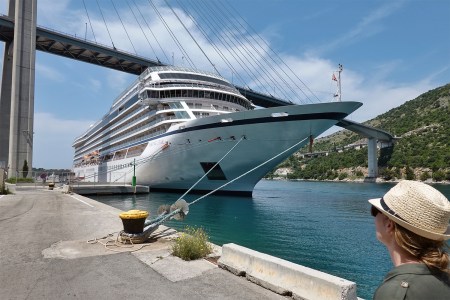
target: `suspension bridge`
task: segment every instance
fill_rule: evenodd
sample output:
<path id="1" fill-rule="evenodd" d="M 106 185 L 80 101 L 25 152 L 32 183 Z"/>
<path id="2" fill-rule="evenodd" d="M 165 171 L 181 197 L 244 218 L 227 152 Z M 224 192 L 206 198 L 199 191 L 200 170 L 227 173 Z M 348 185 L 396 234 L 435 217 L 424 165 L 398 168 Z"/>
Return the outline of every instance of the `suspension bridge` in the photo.
<path id="1" fill-rule="evenodd" d="M 37 25 L 37 0 L 9 0 L 8 15 L 0 15 L 0 38 L 5 44 L 4 50 L 0 106 L 0 163 L 12 171 L 20 169 L 25 159 L 32 167 L 33 143 L 35 55 L 37 50 L 136 75 L 140 74 L 149 67 L 169 65 L 169 58 L 164 50 L 158 51 L 156 45 L 162 48 L 157 38 L 142 14 L 136 1 L 127 1 L 129 9 L 157 59 L 149 59 L 138 54 L 113 0 L 110 1 L 132 47 L 134 53 L 117 49 L 104 16 L 105 7 L 100 6 L 98 0 L 95 1 L 110 39 L 111 46 L 98 43 L 85 0 L 83 3 L 94 41 L 75 36 Z M 203 27 L 192 18 L 191 21 L 222 60 L 221 64 L 237 77 L 235 87 L 257 106 L 266 107 L 289 105 L 296 103 L 313 103 L 319 100 L 290 67 L 256 34 L 233 37 L 229 32 L 240 32 L 246 25 L 244 18 L 236 18 L 237 22 L 225 22 L 226 14 L 239 15 L 233 9 L 220 2 L 213 2 L 203 5 L 187 1 L 208 27 Z M 161 9 L 156 6 L 153 1 L 148 0 L 148 8 L 152 9 L 163 25 L 190 67 L 197 68 L 198 63 L 194 57 L 202 56 L 218 74 L 218 65 L 212 63 L 210 56 L 188 30 L 182 18 L 191 17 L 186 3 L 182 4 L 177 0 L 180 9 L 176 10 L 165 0 L 166 10 L 170 10 L 198 47 L 196 54 L 190 56 L 171 28 L 172 24 L 165 19 Z M 342 120 L 337 125 L 368 137 L 369 177 L 377 177 L 377 141 L 391 142 L 393 138 L 389 133 L 348 120 Z M 268 87 L 277 85 L 277 97 Z M 219 38 L 211 38 L 206 32 L 214 32 Z M 151 31 L 153 47 L 149 40 Z M 221 27 L 227 33 L 219 33 Z M 208 15 L 207 8 L 215 17 Z M 147 35 L 144 30 L 146 24 L 148 28 Z M 253 82 L 252 89 L 247 82 Z M 226 54 L 223 49 L 231 50 Z M 86 33 L 89 25 L 86 21 Z M 9 172 L 9 176 L 13 176 L 14 172 Z M 180 16 L 180 10 L 185 14 Z"/>

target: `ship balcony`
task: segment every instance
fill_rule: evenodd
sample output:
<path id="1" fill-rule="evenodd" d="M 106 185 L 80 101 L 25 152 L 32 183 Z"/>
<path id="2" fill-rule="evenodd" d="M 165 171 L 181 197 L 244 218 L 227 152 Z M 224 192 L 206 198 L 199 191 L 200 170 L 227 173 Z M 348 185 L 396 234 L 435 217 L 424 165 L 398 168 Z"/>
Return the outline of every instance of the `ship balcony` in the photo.
<path id="1" fill-rule="evenodd" d="M 122 131 L 120 136 L 108 141 L 101 141 L 101 140 L 96 143 L 91 145 L 89 149 L 81 150 L 75 154 L 81 156 L 82 152 L 84 153 L 90 151 L 90 149 L 101 148 L 102 155 L 107 152 L 111 152 L 115 149 L 121 149 L 135 143 L 152 137 L 166 132 L 166 130 L 160 130 L 155 134 L 150 134 L 146 135 L 142 138 L 134 139 L 128 143 L 120 145 L 114 148 L 108 148 L 115 144 L 120 143 L 125 140 L 129 139 L 146 131 L 151 130 L 164 123 L 171 123 L 174 121 L 178 122 L 187 121 L 186 119 L 181 119 L 174 116 L 162 116 L 133 130 L 129 131 Z"/>

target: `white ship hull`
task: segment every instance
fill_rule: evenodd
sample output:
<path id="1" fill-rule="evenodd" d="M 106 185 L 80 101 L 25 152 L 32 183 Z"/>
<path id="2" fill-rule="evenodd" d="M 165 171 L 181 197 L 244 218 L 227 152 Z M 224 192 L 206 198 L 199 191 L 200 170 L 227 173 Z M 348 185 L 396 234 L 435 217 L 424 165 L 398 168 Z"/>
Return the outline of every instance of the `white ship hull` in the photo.
<path id="1" fill-rule="evenodd" d="M 151 139 L 143 153 L 138 157 L 128 158 L 106 162 L 93 166 L 75 167 L 74 171 L 77 176 L 86 178 L 86 181 L 131 183 L 134 170 L 138 184 L 150 186 L 150 190 L 183 191 L 190 189 L 213 165 L 226 156 L 213 171 L 203 178 L 191 191 L 208 192 L 223 186 L 217 193 L 230 193 L 250 196 L 256 183 L 281 162 L 309 142 L 311 136 L 315 138 L 362 105 L 357 102 L 340 102 L 319 104 L 286 106 L 245 111 L 197 119 L 172 126 L 168 132 Z M 262 164 L 263 165 L 228 185 L 222 186 Z M 279 154 L 296 144 L 296 146 L 283 154 Z M 227 156 L 226 153 L 238 143 L 239 143 Z M 136 166 L 131 165 L 136 160 Z"/>

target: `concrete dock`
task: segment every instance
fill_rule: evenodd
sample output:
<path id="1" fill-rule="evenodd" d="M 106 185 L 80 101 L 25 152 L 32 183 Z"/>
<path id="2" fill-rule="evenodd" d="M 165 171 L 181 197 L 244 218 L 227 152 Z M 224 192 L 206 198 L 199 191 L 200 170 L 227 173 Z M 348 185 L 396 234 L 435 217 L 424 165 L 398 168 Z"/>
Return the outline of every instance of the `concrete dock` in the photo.
<path id="1" fill-rule="evenodd" d="M 187 262 L 171 255 L 173 240 L 177 235 L 175 230 L 161 225 L 145 244 L 127 245 L 117 243 L 117 235 L 123 228 L 119 215 L 122 211 L 77 194 L 64 193 L 62 188 L 54 190 L 43 188 L 16 186 L 14 195 L 0 195 L 0 299 L 231 299 L 317 299 L 356 300 L 356 284 L 347 280 L 295 264 L 275 257 L 233 244 L 226 244 L 222 247 L 214 246 L 214 251 L 208 258 Z"/>
<path id="2" fill-rule="evenodd" d="M 103 237 L 122 229 L 122 223 L 118 216 L 121 211 L 77 194 L 64 194 L 56 190 L 51 191 L 44 189 L 20 188 L 12 195 L 0 195 L 0 291 L 1 299 L 256 299 L 284 299 L 286 298 L 224 270 L 205 259 L 187 262 L 170 255 L 170 231 L 167 227 L 160 230 L 159 236 L 140 250 L 132 252 L 141 246 L 135 245 L 133 249 L 127 248 L 115 248 L 113 252 L 100 243 L 88 244 L 88 240 Z"/>

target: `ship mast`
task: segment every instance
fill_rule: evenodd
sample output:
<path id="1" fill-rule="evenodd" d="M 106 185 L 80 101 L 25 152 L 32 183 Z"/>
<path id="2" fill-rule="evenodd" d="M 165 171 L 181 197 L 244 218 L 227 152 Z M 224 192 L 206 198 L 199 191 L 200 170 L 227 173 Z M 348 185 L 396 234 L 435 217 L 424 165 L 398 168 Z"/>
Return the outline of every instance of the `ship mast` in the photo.
<path id="1" fill-rule="evenodd" d="M 342 64 L 339 64 L 338 67 L 338 82 L 337 80 L 338 88 L 338 102 L 341 102 L 341 72 L 343 71 L 343 67 Z"/>

